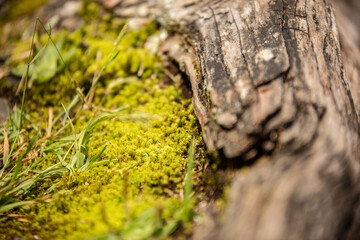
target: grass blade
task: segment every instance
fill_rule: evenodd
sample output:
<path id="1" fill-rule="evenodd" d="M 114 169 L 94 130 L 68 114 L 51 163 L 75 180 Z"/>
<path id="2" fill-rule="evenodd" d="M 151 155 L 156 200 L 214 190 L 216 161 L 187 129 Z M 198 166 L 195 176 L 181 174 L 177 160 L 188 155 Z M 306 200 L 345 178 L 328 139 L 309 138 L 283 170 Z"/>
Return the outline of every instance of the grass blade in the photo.
<path id="1" fill-rule="evenodd" d="M 193 140 L 193 142 L 190 147 L 189 152 L 188 162 L 186 171 L 187 175 L 184 188 L 184 196 L 185 202 L 189 201 L 189 200 L 191 196 L 192 188 L 192 184 L 193 168 L 195 156 L 195 140 Z"/>
<path id="2" fill-rule="evenodd" d="M 106 149 L 108 145 L 108 144 L 107 142 L 100 152 L 90 159 L 89 162 L 92 163 L 98 160 Z"/>
<path id="3" fill-rule="evenodd" d="M 48 44 L 49 40 L 49 38 L 47 42 L 41 49 L 40 49 L 34 57 L 29 64 L 31 65 L 32 64 L 40 57 L 46 48 Z"/>
<path id="4" fill-rule="evenodd" d="M 120 52 L 120 50 L 118 50 L 111 60 L 107 63 L 106 67 L 107 67 L 116 60 L 117 57 Z"/>
<path id="5" fill-rule="evenodd" d="M 107 58 L 108 60 L 108 63 L 103 66 L 100 71 L 96 78 L 93 82 L 88 93 L 87 94 L 84 99 L 86 102 L 89 98 L 93 90 L 96 86 L 102 74 L 106 67 L 110 65 L 117 57 L 120 51 L 118 50 L 116 54 L 114 56 L 114 53 L 125 34 L 127 30 L 128 24 L 127 22 L 123 27 L 116 39 L 114 43 L 114 46 L 109 54 Z M 108 59 L 110 59 L 111 57 L 111 60 Z"/>
<path id="6" fill-rule="evenodd" d="M 19 207 L 26 205 L 29 205 L 35 203 L 35 201 L 20 201 L 22 202 L 17 202 L 5 205 L 6 206 L 1 206 L 0 209 L 0 213 L 8 211 L 14 208 Z"/>
<path id="7" fill-rule="evenodd" d="M 17 161 L 17 164 L 14 171 L 12 179 L 10 183 L 10 185 L 11 187 L 16 180 L 18 174 L 20 170 L 22 162 L 22 159 L 32 150 L 35 145 L 38 139 L 39 135 L 37 132 L 30 141 L 28 146 L 25 152 L 22 154 L 21 155 Z"/>
<path id="8" fill-rule="evenodd" d="M 96 162 L 101 156 L 106 149 L 108 145 L 108 143 L 106 143 L 104 147 L 103 147 L 101 151 L 91 158 L 90 160 L 88 159 L 85 164 L 81 167 L 81 171 L 83 172 L 96 166 L 98 166 L 97 163 L 105 164 L 111 161 L 107 160 L 99 162 Z"/>
<path id="9" fill-rule="evenodd" d="M 95 162 L 89 166 L 87 170 L 89 170 L 96 167 L 107 164 L 114 161 L 119 161 L 116 159 L 114 160 L 105 160 L 97 162 Z"/>
<path id="10" fill-rule="evenodd" d="M 80 101 L 80 97 L 77 95 L 76 95 L 71 102 L 66 108 L 66 111 L 69 112 L 70 112 L 73 107 Z M 59 119 L 65 114 L 65 110 L 64 110 L 56 116 L 53 121 L 53 124 L 56 124 Z"/>
<path id="11" fill-rule="evenodd" d="M 117 37 L 114 43 L 114 46 L 117 47 L 125 35 L 126 32 L 128 28 L 128 23 L 126 23 L 123 27 L 121 31 Z"/>

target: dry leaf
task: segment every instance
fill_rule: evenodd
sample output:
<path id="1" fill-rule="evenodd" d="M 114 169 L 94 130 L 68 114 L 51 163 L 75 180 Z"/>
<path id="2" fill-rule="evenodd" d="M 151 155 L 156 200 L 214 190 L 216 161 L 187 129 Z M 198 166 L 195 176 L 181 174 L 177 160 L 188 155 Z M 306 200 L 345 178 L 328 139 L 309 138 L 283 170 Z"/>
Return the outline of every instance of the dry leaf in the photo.
<path id="1" fill-rule="evenodd" d="M 27 220 L 29 219 L 21 218 L 16 219 L 20 222 L 25 222 L 29 223 L 31 221 Z"/>
<path id="2" fill-rule="evenodd" d="M 53 120 L 54 116 L 53 112 L 53 108 L 51 106 L 49 109 L 49 115 L 48 124 L 47 133 L 47 137 L 50 137 L 51 135 Z"/>
<path id="3" fill-rule="evenodd" d="M 23 144 L 22 144 L 18 150 L 9 157 L 13 158 L 17 158 L 21 153 L 23 149 L 27 144 L 25 143 Z"/>
<path id="4" fill-rule="evenodd" d="M 5 216 L 8 216 L 6 217 L 15 218 L 22 217 L 25 215 L 13 214 L 9 214 Z"/>
<path id="5" fill-rule="evenodd" d="M 48 200 L 52 198 L 52 196 L 48 194 L 49 195 L 45 195 L 42 200 L 44 201 Z"/>
<path id="6" fill-rule="evenodd" d="M 36 240 L 40 240 L 41 238 L 39 236 L 35 235 L 33 235 L 33 238 Z"/>
<path id="7" fill-rule="evenodd" d="M 7 156 L 9 152 L 9 145 L 8 136 L 5 129 L 4 130 L 4 146 L 3 161 L 3 165 L 5 166 L 6 164 Z"/>
<path id="8" fill-rule="evenodd" d="M 21 80 L 19 84 L 16 92 L 15 95 L 18 96 L 24 84 L 27 71 L 25 71 L 22 76 Z"/>
<path id="9" fill-rule="evenodd" d="M 2 79 L 8 76 L 10 73 L 9 69 L 1 67 L 0 68 L 0 79 Z"/>

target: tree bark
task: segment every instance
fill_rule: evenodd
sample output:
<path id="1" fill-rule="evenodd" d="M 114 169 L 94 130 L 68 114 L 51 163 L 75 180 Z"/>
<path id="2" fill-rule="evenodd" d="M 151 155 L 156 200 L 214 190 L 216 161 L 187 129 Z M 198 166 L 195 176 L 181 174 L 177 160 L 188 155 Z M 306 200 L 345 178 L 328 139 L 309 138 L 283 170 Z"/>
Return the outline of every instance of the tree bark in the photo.
<path id="1" fill-rule="evenodd" d="M 163 49 L 189 77 L 192 87 L 195 112 L 203 129 L 205 142 L 210 151 L 218 151 L 229 162 L 236 166 L 251 166 L 248 171 L 240 173 L 235 179 L 231 187 L 226 222 L 199 235 L 204 239 L 352 239 L 360 239 L 360 172 L 359 157 L 360 71 L 360 3 L 356 0 L 334 1 L 334 8 L 326 0 L 208 0 L 204 1 L 190 0 L 152 0 L 149 4 L 161 9 L 158 19 L 166 25 L 170 25 L 174 32 Z M 338 32 L 336 18 L 340 27 Z"/>
<path id="2" fill-rule="evenodd" d="M 202 238 L 227 239 L 356 239 L 360 238 L 359 225 L 359 124 L 359 79 L 356 71 L 359 67 L 358 43 L 346 36 L 344 46 L 347 68 L 343 64 L 339 39 L 333 9 L 326 1 L 304 0 L 251 1 L 239 0 L 235 1 L 208 1 L 194 2 L 174 1 L 168 11 L 168 17 L 179 26 L 178 31 L 185 36 L 184 41 L 188 47 L 179 54 L 173 46 L 168 52 L 182 65 L 191 80 L 195 110 L 201 124 L 208 149 L 222 152 L 225 158 L 232 159 L 235 164 L 243 165 L 247 161 L 255 162 L 261 155 L 265 161 L 253 165 L 246 174 L 239 174 L 232 186 L 226 221 L 217 231 L 205 234 Z M 344 32 L 348 34 L 347 24 L 343 22 Z M 347 77 L 346 70 L 357 76 Z"/>

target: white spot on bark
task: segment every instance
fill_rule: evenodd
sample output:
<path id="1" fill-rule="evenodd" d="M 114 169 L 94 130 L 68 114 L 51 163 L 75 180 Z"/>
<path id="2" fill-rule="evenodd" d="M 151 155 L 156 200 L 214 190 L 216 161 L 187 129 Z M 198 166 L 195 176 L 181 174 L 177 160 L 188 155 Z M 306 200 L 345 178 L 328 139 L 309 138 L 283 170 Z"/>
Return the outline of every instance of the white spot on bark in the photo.
<path id="1" fill-rule="evenodd" d="M 279 36 L 281 34 L 278 32 L 277 32 L 273 34 L 273 36 L 276 40 Z"/>
<path id="2" fill-rule="evenodd" d="M 255 58 L 255 62 L 258 63 L 260 61 L 268 61 L 274 58 L 275 57 L 274 54 L 273 54 L 271 49 L 265 49 L 263 50 L 262 50 L 257 54 Z"/>

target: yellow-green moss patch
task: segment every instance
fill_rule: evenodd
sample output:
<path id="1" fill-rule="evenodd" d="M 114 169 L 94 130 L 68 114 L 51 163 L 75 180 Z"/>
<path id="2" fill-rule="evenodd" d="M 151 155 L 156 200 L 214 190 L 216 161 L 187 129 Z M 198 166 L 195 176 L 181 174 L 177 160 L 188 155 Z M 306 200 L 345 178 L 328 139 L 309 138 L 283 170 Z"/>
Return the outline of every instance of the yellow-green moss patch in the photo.
<path id="1" fill-rule="evenodd" d="M 24 208 L 14 209 L 11 213 L 13 217 L 6 215 L 0 222 L 0 234 L 6 239 L 17 237 L 49 239 L 85 239 L 95 237 L 102 240 L 117 236 L 121 239 L 147 239 L 167 237 L 183 223 L 183 227 L 190 222 L 189 213 L 189 201 L 184 202 L 183 186 L 186 173 L 185 168 L 188 156 L 188 149 L 194 138 L 199 135 L 197 125 L 190 100 L 181 98 L 181 92 L 173 87 L 160 84 L 163 76 L 159 59 L 144 47 L 148 36 L 157 34 L 156 26 L 149 24 L 139 31 L 131 30 L 127 33 L 118 48 L 119 52 L 114 62 L 106 68 L 96 88 L 92 102 L 80 109 L 80 103 L 70 111 L 76 134 L 79 134 L 86 124 L 104 112 L 119 108 L 126 108 L 120 116 L 100 122 L 92 131 L 88 142 L 84 148 L 84 154 L 90 158 L 95 156 L 107 145 L 106 149 L 98 160 L 110 162 L 84 171 L 77 169 L 67 171 L 58 178 L 52 177 L 41 181 L 22 196 L 22 200 L 36 200 L 36 203 Z M 71 75 L 85 94 L 88 92 L 94 78 L 106 61 L 106 57 L 113 47 L 116 34 L 109 32 L 109 23 L 92 24 L 74 33 L 61 32 L 54 36 L 54 41 L 61 45 L 62 55 L 71 54 L 67 62 Z M 31 75 L 32 86 L 27 95 L 26 111 L 28 116 L 27 125 L 31 122 L 37 126 L 42 133 L 48 131 L 49 108 L 53 109 L 55 116 L 63 109 L 61 104 L 68 105 L 76 94 L 75 88 L 57 55 L 52 61 L 57 69 L 50 78 L 41 78 L 37 75 Z M 35 170 L 43 171 L 52 166 L 56 168 L 71 160 L 72 149 L 63 163 L 57 156 L 56 151 L 66 151 L 71 142 L 56 149 L 40 150 L 32 161 L 42 162 Z M 61 134 L 45 140 L 41 149 L 51 146 L 62 138 L 74 134 L 69 124 Z M 14 74 L 22 75 L 15 72 L 24 62 L 12 60 L 8 62 Z M 52 129 L 53 134 L 63 127 L 64 117 Z M 24 47 L 20 46 L 14 51 L 13 60 L 19 52 Z M 43 61 L 42 57 L 33 65 L 34 69 Z M 118 32 L 124 24 L 120 22 Z M 40 41 L 45 44 L 46 36 Z M 27 161 L 23 167 L 30 166 Z M 34 134 L 32 129 L 27 135 Z"/>

